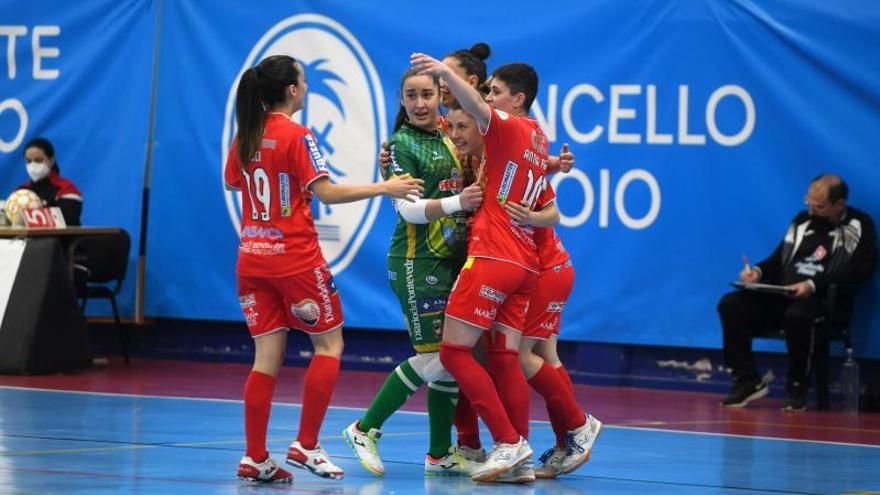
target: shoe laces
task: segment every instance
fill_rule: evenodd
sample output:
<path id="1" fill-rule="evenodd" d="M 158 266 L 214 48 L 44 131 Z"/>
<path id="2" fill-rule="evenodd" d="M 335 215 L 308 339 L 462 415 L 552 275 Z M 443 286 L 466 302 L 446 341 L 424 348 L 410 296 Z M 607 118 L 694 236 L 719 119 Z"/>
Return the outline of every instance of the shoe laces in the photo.
<path id="1" fill-rule="evenodd" d="M 547 464 L 550 459 L 552 458 L 556 451 L 555 447 L 547 450 L 540 456 L 539 461 L 542 464 Z"/>
<path id="2" fill-rule="evenodd" d="M 567 433 L 567 455 L 570 455 L 576 451 L 579 453 L 585 452 L 585 449 L 575 441 L 575 434 L 571 433 Z"/>

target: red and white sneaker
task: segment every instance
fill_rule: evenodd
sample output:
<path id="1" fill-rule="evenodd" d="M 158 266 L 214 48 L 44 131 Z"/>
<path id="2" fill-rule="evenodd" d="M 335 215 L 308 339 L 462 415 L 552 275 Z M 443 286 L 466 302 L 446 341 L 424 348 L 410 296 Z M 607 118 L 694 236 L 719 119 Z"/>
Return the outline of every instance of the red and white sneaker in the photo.
<path id="1" fill-rule="evenodd" d="M 262 462 L 258 463 L 248 456 L 243 456 L 240 461 L 237 474 L 238 479 L 244 481 L 264 483 L 292 483 L 293 477 L 291 473 L 281 468 L 276 462 L 269 458 Z"/>
<path id="2" fill-rule="evenodd" d="M 287 464 L 300 469 L 305 469 L 318 476 L 333 479 L 343 479 L 344 475 L 344 471 L 330 461 L 329 457 L 325 451 L 318 444 L 314 450 L 305 449 L 298 441 L 294 441 L 289 447 L 286 460 Z"/>

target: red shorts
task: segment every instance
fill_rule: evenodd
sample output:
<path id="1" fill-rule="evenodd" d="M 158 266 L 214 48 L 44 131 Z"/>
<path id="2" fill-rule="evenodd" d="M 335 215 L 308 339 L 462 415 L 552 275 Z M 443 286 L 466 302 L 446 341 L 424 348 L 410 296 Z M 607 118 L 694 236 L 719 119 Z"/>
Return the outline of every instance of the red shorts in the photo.
<path id="1" fill-rule="evenodd" d="M 534 289 L 538 275 L 514 263 L 487 258 L 479 258 L 469 257 L 461 270 L 450 295 L 445 312 L 446 316 L 454 318 L 487 330 L 496 322 L 521 332 L 524 327 L 525 315 L 531 294 Z"/>
<path id="2" fill-rule="evenodd" d="M 541 339 L 546 339 L 553 335 L 558 335 L 559 331 L 561 315 L 571 291 L 574 281 L 574 270 L 570 260 L 552 268 L 544 270 L 540 273 L 536 287 L 531 298 L 525 320 L 525 330 L 522 336 Z"/>
<path id="3" fill-rule="evenodd" d="M 282 278 L 269 278 L 238 276 L 239 300 L 251 335 L 255 337 L 290 328 L 298 329 L 310 334 L 322 334 L 343 324 L 340 298 L 331 274 L 327 266 L 323 265 L 310 270 Z"/>

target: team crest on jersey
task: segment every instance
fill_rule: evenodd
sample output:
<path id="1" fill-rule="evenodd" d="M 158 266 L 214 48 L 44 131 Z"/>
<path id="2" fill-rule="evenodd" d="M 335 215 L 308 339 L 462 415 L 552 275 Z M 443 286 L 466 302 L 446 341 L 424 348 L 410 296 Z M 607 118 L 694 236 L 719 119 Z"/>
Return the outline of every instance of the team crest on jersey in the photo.
<path id="1" fill-rule="evenodd" d="M 308 326 L 315 326 L 320 319 L 320 309 L 317 303 L 311 299 L 305 299 L 297 303 L 291 304 L 290 308 L 295 317 Z"/>
<path id="2" fill-rule="evenodd" d="M 544 155 L 548 155 L 548 138 L 544 134 L 533 129 L 531 132 L 531 143 L 534 150 L 539 153 Z"/>
<path id="3" fill-rule="evenodd" d="M 234 115 L 236 91 L 240 74 L 266 57 L 281 54 L 294 56 L 303 66 L 309 86 L 304 103 L 304 109 L 293 116 L 293 120 L 308 128 L 312 133 L 303 138 L 313 168 L 317 171 L 327 170 L 331 182 L 343 184 L 360 184 L 379 181 L 379 170 L 375 159 L 380 144 L 387 139 L 385 104 L 381 83 L 371 58 L 354 35 L 334 19 L 318 14 L 300 14 L 280 20 L 258 40 L 243 63 L 238 76 L 231 82 L 227 101 L 222 142 L 222 165 L 226 160 L 236 131 Z M 369 232 L 381 205 L 381 198 L 340 205 L 326 205 L 312 201 L 312 213 L 322 251 L 333 273 L 339 273 L 353 260 Z M 241 193 L 226 192 L 226 202 L 235 229 L 240 231 L 241 215 Z"/>

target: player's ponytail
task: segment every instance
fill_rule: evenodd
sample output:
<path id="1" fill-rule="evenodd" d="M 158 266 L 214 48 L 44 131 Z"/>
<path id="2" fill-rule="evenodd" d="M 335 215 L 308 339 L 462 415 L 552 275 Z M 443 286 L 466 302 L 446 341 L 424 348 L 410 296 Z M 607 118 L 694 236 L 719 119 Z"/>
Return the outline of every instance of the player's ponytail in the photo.
<path id="1" fill-rule="evenodd" d="M 261 140 L 267 112 L 277 105 L 284 104 L 288 96 L 287 89 L 290 85 L 298 86 L 301 70 L 293 57 L 282 55 L 275 55 L 262 60 L 256 67 L 247 69 L 242 75 L 237 89 L 236 110 L 236 121 L 238 128 L 238 153 L 242 168 L 250 161 L 258 149 Z"/>
<path id="2" fill-rule="evenodd" d="M 266 112 L 261 95 L 259 80 L 259 76 L 255 68 L 248 68 L 241 77 L 237 90 L 236 105 L 236 112 L 238 156 L 242 167 L 246 166 L 257 151 L 258 145 L 261 139 Z"/>

